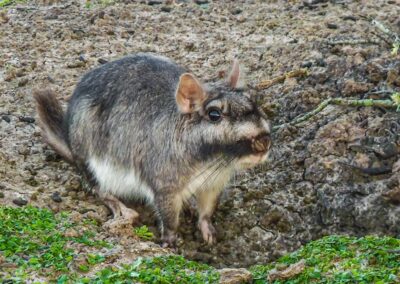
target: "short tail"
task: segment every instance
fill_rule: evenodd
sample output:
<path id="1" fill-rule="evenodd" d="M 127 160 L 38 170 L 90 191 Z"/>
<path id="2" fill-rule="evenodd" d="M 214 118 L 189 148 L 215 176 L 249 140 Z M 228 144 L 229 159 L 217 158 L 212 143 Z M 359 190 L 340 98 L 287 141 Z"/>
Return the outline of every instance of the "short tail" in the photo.
<path id="1" fill-rule="evenodd" d="M 46 142 L 60 155 L 66 160 L 71 163 L 73 162 L 72 154 L 68 145 L 66 141 L 65 133 L 63 127 L 65 114 L 60 103 L 57 99 L 53 91 L 49 90 L 41 90 L 39 91 L 34 91 L 33 97 L 36 101 L 37 105 L 37 110 L 39 117 L 39 123 L 42 131 L 42 135 Z"/>

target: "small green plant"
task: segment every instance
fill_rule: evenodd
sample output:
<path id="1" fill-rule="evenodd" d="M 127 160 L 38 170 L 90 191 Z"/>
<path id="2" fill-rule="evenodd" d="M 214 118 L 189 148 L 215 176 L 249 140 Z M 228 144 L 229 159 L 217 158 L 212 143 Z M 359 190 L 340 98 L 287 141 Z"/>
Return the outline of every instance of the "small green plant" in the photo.
<path id="1" fill-rule="evenodd" d="M 154 236 L 152 232 L 150 231 L 146 225 L 142 225 L 144 226 L 134 228 L 134 232 L 140 239 L 145 240 L 152 240 Z"/>
<path id="2" fill-rule="evenodd" d="M 102 262 L 105 260 L 105 257 L 101 255 L 97 254 L 88 254 L 87 257 L 87 261 L 90 265 L 94 265 Z"/>

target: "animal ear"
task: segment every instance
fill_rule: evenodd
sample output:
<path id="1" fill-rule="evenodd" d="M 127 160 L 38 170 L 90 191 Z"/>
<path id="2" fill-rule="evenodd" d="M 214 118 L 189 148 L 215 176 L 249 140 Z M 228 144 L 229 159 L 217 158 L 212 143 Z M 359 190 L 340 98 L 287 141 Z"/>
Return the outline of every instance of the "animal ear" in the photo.
<path id="1" fill-rule="evenodd" d="M 227 78 L 227 81 L 230 87 L 234 89 L 238 87 L 239 87 L 240 77 L 241 74 L 240 69 L 239 61 L 236 59 L 234 59 L 232 68 Z"/>
<path id="2" fill-rule="evenodd" d="M 204 90 L 196 78 L 192 74 L 188 73 L 185 73 L 181 75 L 178 87 L 176 94 L 176 100 L 179 110 L 183 113 L 192 113 L 196 111 L 200 108 L 202 104 L 205 100 L 207 96 Z"/>

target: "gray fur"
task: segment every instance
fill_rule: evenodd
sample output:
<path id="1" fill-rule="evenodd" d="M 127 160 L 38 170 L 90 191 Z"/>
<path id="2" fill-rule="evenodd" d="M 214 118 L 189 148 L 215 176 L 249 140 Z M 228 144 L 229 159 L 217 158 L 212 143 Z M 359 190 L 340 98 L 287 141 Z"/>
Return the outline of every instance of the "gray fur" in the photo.
<path id="1" fill-rule="evenodd" d="M 107 190 L 95 177 L 89 162 L 94 157 L 100 161 L 105 161 L 116 169 L 135 172 L 140 184 L 151 190 L 155 200 L 151 199 L 160 218 L 163 235 L 167 242 L 172 241 L 178 222 L 181 199 L 177 197 L 187 188 L 189 183 L 206 169 L 215 166 L 215 171 L 198 190 L 203 190 L 212 187 L 222 168 L 234 170 L 242 157 L 246 157 L 257 152 L 253 142 L 256 136 L 268 137 L 269 131 L 261 121 L 266 117 L 250 99 L 243 95 L 242 91 L 235 90 L 223 82 L 210 83 L 203 86 L 208 96 L 200 110 L 193 113 L 183 114 L 179 111 L 175 97 L 181 75 L 188 71 L 166 58 L 144 53 L 140 53 L 105 64 L 87 73 L 78 84 L 70 101 L 63 125 L 66 141 L 73 157 L 74 164 L 98 185 L 100 191 Z M 213 123 L 208 118 L 209 107 L 221 106 L 224 117 L 220 123 Z M 251 123 L 257 131 L 252 138 L 238 130 L 243 123 Z M 267 152 L 270 145 L 269 141 L 262 144 Z M 136 198 L 128 193 L 121 198 Z M 202 216 L 207 219 L 212 216 Z"/>

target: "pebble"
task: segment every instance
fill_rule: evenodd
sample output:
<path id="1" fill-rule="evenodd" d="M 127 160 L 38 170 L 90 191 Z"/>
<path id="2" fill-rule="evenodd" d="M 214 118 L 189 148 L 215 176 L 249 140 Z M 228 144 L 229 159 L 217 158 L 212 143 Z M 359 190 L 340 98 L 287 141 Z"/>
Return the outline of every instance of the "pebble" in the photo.
<path id="1" fill-rule="evenodd" d="M 101 58 L 99 58 L 98 61 L 98 63 L 103 64 L 107 63 L 108 61 L 108 60 Z"/>
<path id="2" fill-rule="evenodd" d="M 35 121 L 35 118 L 28 116 L 20 116 L 19 119 L 21 122 L 32 123 L 36 122 Z"/>
<path id="3" fill-rule="evenodd" d="M 240 8 L 236 8 L 232 10 L 231 13 L 233 15 L 237 15 L 243 12 L 242 11 Z"/>
<path id="4" fill-rule="evenodd" d="M 11 119 L 9 115 L 3 115 L 1 118 L 8 123 L 12 122 L 11 121 Z"/>
<path id="5" fill-rule="evenodd" d="M 168 6 L 163 6 L 162 8 L 161 6 L 161 11 L 164 12 L 171 12 L 172 8 Z"/>
<path id="6" fill-rule="evenodd" d="M 74 61 L 76 62 L 71 62 L 67 64 L 67 67 L 70 68 L 77 68 L 85 66 L 85 62 L 81 61 Z"/>
<path id="7" fill-rule="evenodd" d="M 23 206 L 27 204 L 28 202 L 26 199 L 22 198 L 17 198 L 13 200 L 13 203 L 19 206 Z"/>
<path id="8" fill-rule="evenodd" d="M 327 28 L 332 29 L 338 29 L 338 25 L 333 23 L 326 23 Z"/>
<path id="9" fill-rule="evenodd" d="M 58 203 L 62 202 L 62 199 L 59 192 L 55 191 L 57 192 L 52 193 L 51 198 L 53 201 Z"/>
<path id="10" fill-rule="evenodd" d="M 151 0 L 150 2 L 149 0 L 147 4 L 151 6 L 155 5 L 159 5 L 162 4 L 162 1 L 156 0 Z"/>
<path id="11" fill-rule="evenodd" d="M 300 66 L 302 68 L 310 68 L 312 66 L 312 62 L 308 61 L 307 62 L 303 62 Z"/>
<path id="12" fill-rule="evenodd" d="M 327 2 L 329 1 L 327 0 L 304 0 L 303 3 L 303 4 L 308 5 L 313 5 L 322 3 Z"/>
<path id="13" fill-rule="evenodd" d="M 83 62 L 87 62 L 87 57 L 86 59 L 85 55 L 81 54 L 79 57 L 79 60 Z"/>
<path id="14" fill-rule="evenodd" d="M 352 15 L 345 15 L 347 16 L 343 16 L 342 19 L 345 20 L 350 20 L 355 22 L 356 20 L 357 22 L 357 17 L 356 17 Z"/>

